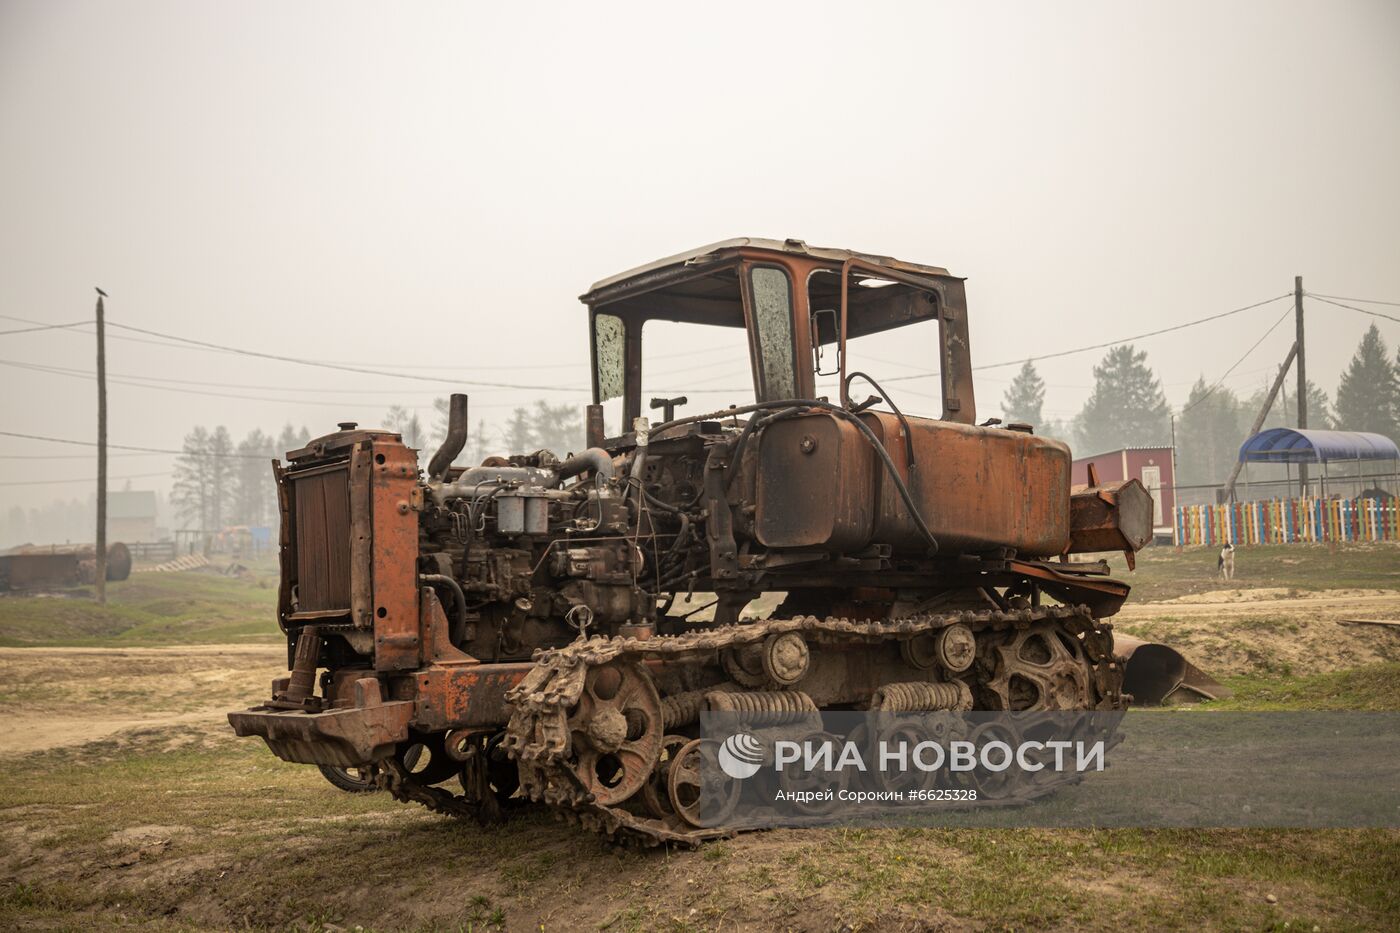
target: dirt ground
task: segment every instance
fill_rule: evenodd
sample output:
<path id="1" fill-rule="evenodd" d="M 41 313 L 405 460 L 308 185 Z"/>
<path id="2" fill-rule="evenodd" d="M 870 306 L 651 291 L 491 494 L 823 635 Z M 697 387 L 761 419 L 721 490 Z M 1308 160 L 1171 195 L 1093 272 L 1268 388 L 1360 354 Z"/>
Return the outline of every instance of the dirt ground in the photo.
<path id="1" fill-rule="evenodd" d="M 0 706 L 7 729 L 1 754 L 8 778 L 0 788 L 0 927 L 67 929 L 132 925 L 155 929 L 390 930 L 860 930 L 1218 928 L 1312 930 L 1392 928 L 1400 905 L 1400 831 L 789 830 L 750 834 L 693 851 L 622 851 L 542 813 L 526 813 L 503 827 L 477 828 L 396 803 L 381 794 L 347 795 L 329 787 L 312 768 L 279 762 L 260 743 L 232 738 L 223 714 L 262 698 L 287 663 L 283 646 L 242 644 L 141 648 L 0 648 Z M 1339 624 L 1347 618 L 1400 618 L 1400 591 L 1355 588 L 1298 592 L 1286 587 L 1219 589 L 1129 607 L 1114 621 L 1119 629 L 1169 642 L 1217 677 L 1322 673 L 1400 659 L 1400 630 Z"/>
<path id="2" fill-rule="evenodd" d="M 1316 674 L 1400 659 L 1400 625 L 1350 624 L 1348 620 L 1400 620 L 1400 592 L 1392 590 L 1343 589 L 1300 592 L 1287 588 L 1212 590 L 1153 603 L 1128 603 L 1113 620 L 1115 629 L 1147 640 L 1164 642 L 1180 651 L 1200 668 L 1217 677 L 1257 673 Z"/>
<path id="3" fill-rule="evenodd" d="M 118 743 L 122 733 L 177 725 L 213 729 L 225 722 L 225 713 L 239 705 L 248 705 L 268 692 L 271 679 L 284 673 L 287 652 L 283 646 L 218 645 L 158 648 L 0 648 L 0 708 L 5 709 L 5 734 L 0 746 L 0 758 L 109 739 Z"/>

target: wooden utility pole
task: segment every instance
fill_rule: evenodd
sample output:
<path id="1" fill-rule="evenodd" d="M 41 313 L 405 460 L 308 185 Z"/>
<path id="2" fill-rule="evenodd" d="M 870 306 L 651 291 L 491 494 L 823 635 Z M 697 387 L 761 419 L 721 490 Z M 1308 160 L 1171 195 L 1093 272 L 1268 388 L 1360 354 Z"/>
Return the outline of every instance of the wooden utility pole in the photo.
<path id="1" fill-rule="evenodd" d="M 105 342 L 104 299 L 107 294 L 97 287 L 96 326 L 98 409 L 98 445 L 97 508 L 95 554 L 95 583 L 98 603 L 106 605 L 107 543 L 107 398 L 105 376 Z"/>
<path id="2" fill-rule="evenodd" d="M 1297 386 L 1296 400 L 1297 408 L 1297 428 L 1306 429 L 1308 425 L 1307 414 L 1307 381 L 1305 359 L 1304 321 L 1302 276 L 1295 276 L 1295 299 Z M 1300 496 L 1307 496 L 1308 472 L 1306 463 L 1299 463 Z"/>
<path id="3" fill-rule="evenodd" d="M 1283 386 L 1289 367 L 1298 354 L 1298 343 L 1294 343 L 1285 359 L 1246 437 L 1252 437 L 1259 432 L 1275 399 Z M 1235 501 L 1234 489 L 1244 462 L 1238 460 L 1233 466 L 1225 485 L 1225 497 L 1227 502 Z"/>

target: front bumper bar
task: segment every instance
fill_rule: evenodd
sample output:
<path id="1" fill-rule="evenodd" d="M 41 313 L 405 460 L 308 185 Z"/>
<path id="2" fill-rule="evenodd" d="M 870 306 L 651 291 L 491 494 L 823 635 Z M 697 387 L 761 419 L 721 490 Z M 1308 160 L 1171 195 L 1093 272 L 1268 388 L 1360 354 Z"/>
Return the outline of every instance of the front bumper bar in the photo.
<path id="1" fill-rule="evenodd" d="M 236 736 L 260 736 L 279 758 L 291 762 L 346 767 L 357 767 L 385 757 L 393 752 L 397 744 L 407 739 L 415 704 L 410 701 L 391 701 L 367 707 L 332 710 L 316 713 L 259 707 L 227 714 Z"/>

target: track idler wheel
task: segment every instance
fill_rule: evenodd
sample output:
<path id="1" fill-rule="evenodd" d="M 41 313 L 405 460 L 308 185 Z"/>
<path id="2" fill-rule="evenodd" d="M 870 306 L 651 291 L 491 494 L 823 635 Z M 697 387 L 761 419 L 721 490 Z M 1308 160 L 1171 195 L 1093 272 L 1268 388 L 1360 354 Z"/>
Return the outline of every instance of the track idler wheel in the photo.
<path id="1" fill-rule="evenodd" d="M 638 664 L 617 661 L 588 670 L 578 702 L 568 717 L 572 754 L 570 762 L 575 778 L 596 804 L 607 807 L 616 805 L 630 798 L 644 787 L 653 772 L 661 751 L 663 735 L 663 716 L 659 695 L 648 673 Z"/>
<path id="2" fill-rule="evenodd" d="M 739 782 L 724 777 L 718 766 L 719 741 L 701 738 L 690 741 L 679 749 L 667 770 L 668 800 L 673 811 L 687 824 L 696 828 L 717 828 L 723 826 L 733 813 L 737 805 L 741 789 Z"/>
<path id="3" fill-rule="evenodd" d="M 667 735 L 663 737 L 659 759 L 650 778 L 642 789 L 642 800 L 649 814 L 657 819 L 666 819 L 676 814 L 671 804 L 667 784 L 670 765 L 674 762 L 679 751 L 691 741 L 688 737 L 680 735 Z"/>
<path id="4" fill-rule="evenodd" d="M 819 766 L 800 769 L 785 769 L 779 773 L 778 783 L 783 792 L 796 797 L 791 798 L 792 805 L 798 812 L 810 816 L 824 816 L 834 811 L 839 804 L 837 796 L 847 785 L 847 773 L 836 766 L 833 757 L 831 771 Z M 813 748 L 828 746 L 835 749 L 843 745 L 839 737 L 825 731 L 815 731 L 802 737 L 801 742 Z"/>
<path id="5" fill-rule="evenodd" d="M 1080 710 L 1094 708 L 1095 700 L 1091 688 L 1089 667 L 1080 642 L 1054 621 L 1043 621 L 1013 632 L 1009 638 L 989 649 L 993 676 L 985 684 L 985 691 L 991 694 L 991 708 L 1016 711 L 1037 710 Z"/>

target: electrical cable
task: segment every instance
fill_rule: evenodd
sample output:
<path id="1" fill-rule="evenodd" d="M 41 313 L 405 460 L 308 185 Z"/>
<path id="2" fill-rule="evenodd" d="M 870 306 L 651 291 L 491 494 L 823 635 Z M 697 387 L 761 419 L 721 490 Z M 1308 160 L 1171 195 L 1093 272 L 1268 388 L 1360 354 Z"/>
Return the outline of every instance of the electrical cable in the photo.
<path id="1" fill-rule="evenodd" d="M 1181 412 L 1182 416 L 1206 400 L 1243 361 L 1286 319 L 1293 309 L 1287 309 L 1281 317 L 1233 364 L 1223 374 L 1202 396 L 1184 407 Z"/>
<path id="2" fill-rule="evenodd" d="M 1310 297 L 1322 302 L 1362 313 L 1371 316 L 1381 318 L 1400 323 L 1400 317 L 1357 307 L 1343 303 L 1311 293 L 1305 293 Z"/>
<path id="3" fill-rule="evenodd" d="M 0 331 L 0 336 L 70 328 L 95 323 L 93 320 L 80 321 L 64 324 L 42 324 L 25 328 L 14 329 L 5 331 Z"/>
<path id="4" fill-rule="evenodd" d="M 998 363 L 975 365 L 970 368 L 974 371 L 979 371 L 1023 364 L 1029 362 L 1058 358 L 1083 352 L 1111 347 L 1200 325 L 1234 315 L 1266 305 L 1283 298 L 1292 297 L 1292 291 L 1259 302 L 1184 323 L 1132 336 L 1114 340 L 1036 356 L 1026 357 Z M 930 376 L 937 376 L 938 372 L 932 372 L 922 375 L 900 376 L 886 379 L 887 382 L 903 381 Z"/>
<path id="5" fill-rule="evenodd" d="M 1324 299 L 1333 299 L 1339 301 L 1350 301 L 1359 302 L 1365 304 L 1377 304 L 1398 307 L 1400 307 L 1400 302 L 1374 299 L 1352 298 L 1344 296 L 1327 295 L 1311 292 L 1304 292 L 1304 294 L 1313 297 Z"/>
<path id="6" fill-rule="evenodd" d="M 8 481 L 0 482 L 0 486 L 4 487 L 80 483 L 96 483 L 96 477 L 88 477 L 73 479 L 52 479 L 25 481 Z M 125 480 L 172 476 L 172 471 L 159 472 L 107 477 L 110 480 Z"/>
<path id="7" fill-rule="evenodd" d="M 247 459 L 266 460 L 270 458 L 262 454 L 243 454 L 231 453 L 223 454 L 207 451 L 176 449 L 169 449 L 113 444 L 108 443 L 107 447 L 111 449 L 163 454 L 209 456 L 221 459 Z M 97 442 L 75 440 L 0 430 L 0 436 L 10 437 L 89 447 L 98 447 Z"/>

